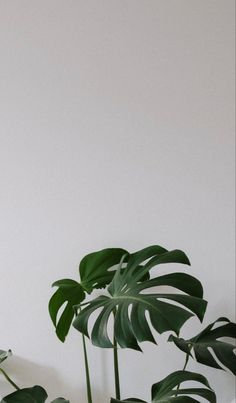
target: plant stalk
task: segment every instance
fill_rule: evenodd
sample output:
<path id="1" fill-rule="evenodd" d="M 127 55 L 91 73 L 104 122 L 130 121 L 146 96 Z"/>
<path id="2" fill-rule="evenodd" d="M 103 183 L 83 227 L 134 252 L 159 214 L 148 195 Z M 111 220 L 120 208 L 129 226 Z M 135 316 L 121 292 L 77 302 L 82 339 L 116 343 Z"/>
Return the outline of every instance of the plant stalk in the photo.
<path id="1" fill-rule="evenodd" d="M 12 380 L 2 368 L 0 366 L 0 371 L 8 382 L 13 386 L 13 388 L 17 389 L 15 390 L 20 390 L 20 388 L 16 385 L 14 381 L 12 381 Z"/>
<path id="2" fill-rule="evenodd" d="M 119 369 L 118 354 L 117 343 L 114 336 L 113 349 L 114 367 L 115 385 L 115 389 L 116 399 L 120 400 L 120 386 L 119 373 Z"/>
<path id="3" fill-rule="evenodd" d="M 183 371 L 185 371 L 189 360 L 189 354 L 186 354 L 185 363 L 183 369 Z"/>
<path id="4" fill-rule="evenodd" d="M 91 387 L 90 376 L 89 369 L 88 358 L 87 354 L 86 343 L 84 334 L 82 334 L 83 345 L 84 357 L 85 368 L 86 378 L 87 396 L 88 403 L 92 403 L 92 394 Z"/>
<path id="5" fill-rule="evenodd" d="M 183 371 L 185 371 L 189 360 L 189 354 L 186 354 L 184 368 L 183 366 Z M 180 383 L 177 388 L 178 391 L 180 387 Z M 177 394 L 176 395 L 177 397 Z"/>

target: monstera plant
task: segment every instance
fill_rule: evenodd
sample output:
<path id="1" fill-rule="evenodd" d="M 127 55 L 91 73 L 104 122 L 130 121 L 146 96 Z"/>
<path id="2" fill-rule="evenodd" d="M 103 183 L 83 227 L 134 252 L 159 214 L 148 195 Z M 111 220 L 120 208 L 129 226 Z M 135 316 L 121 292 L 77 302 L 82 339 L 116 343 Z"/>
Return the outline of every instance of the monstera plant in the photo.
<path id="1" fill-rule="evenodd" d="M 125 249 L 115 248 L 105 249 L 88 255 L 83 258 L 79 266 L 80 281 L 65 279 L 57 281 L 52 285 L 58 288 L 51 298 L 49 304 L 49 312 L 56 331 L 57 336 L 63 343 L 72 326 L 81 333 L 84 352 L 85 370 L 87 389 L 87 403 L 93 402 L 89 368 L 89 363 L 86 345 L 86 338 L 90 339 L 93 344 L 101 348 L 109 348 L 113 349 L 114 364 L 115 398 L 111 398 L 111 403 L 147 403 L 142 400 L 133 397 L 122 399 L 120 389 L 118 354 L 119 348 L 128 348 L 141 351 L 141 345 L 144 340 L 156 344 L 156 335 L 171 331 L 168 341 L 174 343 L 185 355 L 185 364 L 183 370 L 174 372 L 152 386 L 151 391 L 151 403 L 194 403 L 199 402 L 199 398 L 212 403 L 216 402 L 216 396 L 207 380 L 203 375 L 186 370 L 189 359 L 194 359 L 202 364 L 220 369 L 227 369 L 236 375 L 236 358 L 232 341 L 236 334 L 236 325 L 225 318 L 220 318 L 208 326 L 196 336 L 186 340 L 180 337 L 180 329 L 190 317 L 195 316 L 202 322 L 205 314 L 207 303 L 203 297 L 203 289 L 199 280 L 184 272 L 167 273 L 163 275 L 158 275 L 158 270 L 152 270 L 159 265 L 168 264 L 181 264 L 188 267 L 190 263 L 185 253 L 180 250 L 169 251 L 161 246 L 155 245 L 130 254 Z M 92 314 L 95 319 L 91 332 L 88 331 L 88 325 Z M 103 289 L 100 296 L 93 298 L 94 289 Z M 191 382 L 191 387 L 182 387 L 182 383 Z M 111 336 L 108 324 L 112 322 L 113 331 Z M 159 286 L 165 286 L 166 293 Z M 192 386 L 193 382 L 197 382 L 197 387 Z"/>
<path id="2" fill-rule="evenodd" d="M 118 353 L 120 348 L 129 348 L 141 352 L 142 342 L 147 341 L 156 345 L 156 336 L 165 332 L 169 333 L 168 341 L 173 343 L 185 354 L 185 363 L 183 369 L 170 374 L 152 386 L 150 395 L 152 403 L 195 403 L 204 401 L 212 403 L 216 403 L 216 396 L 207 380 L 202 374 L 188 371 L 187 366 L 190 359 L 195 360 L 201 364 L 218 369 L 228 370 L 236 375 L 236 360 L 234 340 L 236 335 L 236 324 L 223 317 L 208 325 L 198 334 L 188 339 L 183 339 L 180 335 L 181 328 L 193 315 L 203 322 L 207 304 L 203 297 L 203 289 L 199 280 L 184 271 L 168 272 L 169 264 L 181 264 L 188 269 L 190 265 L 188 257 L 180 250 L 169 251 L 161 246 L 154 245 L 133 253 L 120 248 L 111 248 L 92 253 L 84 257 L 79 266 L 80 280 L 64 279 L 56 281 L 53 285 L 56 289 L 49 302 L 49 312 L 58 338 L 64 342 L 72 326 L 81 333 L 84 356 L 87 391 L 87 403 L 93 403 L 92 388 L 90 377 L 89 362 L 85 339 L 90 339 L 94 346 L 113 349 L 115 396 L 109 403 L 148 403 L 136 397 L 125 398 L 121 396 Z M 1 363 L 11 355 L 11 351 L 0 351 L 0 372 L 16 391 L 3 398 L 0 403 L 46 403 L 48 394 L 40 385 L 22 389 L 17 386 L 2 367 Z M 167 272 L 161 275 L 154 268 L 166 264 Z M 50 403 L 69 403 L 69 401 L 58 397 Z M 93 316 L 93 323 L 91 333 L 88 329 L 91 316 Z M 93 292 L 100 289 L 100 295 L 93 298 Z"/>

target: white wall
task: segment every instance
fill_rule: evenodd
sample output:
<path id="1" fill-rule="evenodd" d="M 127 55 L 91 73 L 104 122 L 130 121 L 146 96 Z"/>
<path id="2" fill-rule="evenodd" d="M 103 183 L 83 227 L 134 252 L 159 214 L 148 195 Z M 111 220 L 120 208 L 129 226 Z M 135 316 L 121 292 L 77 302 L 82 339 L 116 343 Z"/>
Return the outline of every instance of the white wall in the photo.
<path id="1" fill-rule="evenodd" d="M 52 292 L 49 286 L 54 280 L 65 277 L 77 278 L 77 264 L 86 253 L 106 247 L 121 246 L 132 251 L 154 243 L 170 248 L 181 248 L 187 252 L 192 262 L 191 274 L 201 278 L 209 304 L 205 324 L 224 314 L 233 320 L 234 280 L 234 235 L 233 220 L 234 212 L 233 51 L 233 27 L 234 1 L 210 0 L 20 0 L 0 0 L 0 118 L 1 155 L 0 160 L 1 196 L 0 225 L 1 309 L 1 348 L 12 348 L 15 354 L 5 366 L 20 385 L 41 384 L 47 388 L 51 399 L 62 394 L 74 403 L 86 403 L 80 334 L 73 330 L 64 346 L 56 339 L 47 311 L 47 304 Z M 150 385 L 183 365 L 183 355 L 172 346 L 164 343 L 164 334 L 157 349 L 145 343 L 144 354 L 122 351 L 121 358 L 123 396 L 135 395 L 148 399 Z M 105 397 L 113 393 L 110 352 L 90 347 L 95 395 L 94 403 L 104 403 Z M 218 394 L 218 403 L 228 403 L 234 398 L 232 375 L 192 363 L 189 367 L 206 374 Z M 184 334 L 192 335 L 202 327 L 194 318 L 185 328 Z M 11 391 L 1 378 L 1 395 Z"/>

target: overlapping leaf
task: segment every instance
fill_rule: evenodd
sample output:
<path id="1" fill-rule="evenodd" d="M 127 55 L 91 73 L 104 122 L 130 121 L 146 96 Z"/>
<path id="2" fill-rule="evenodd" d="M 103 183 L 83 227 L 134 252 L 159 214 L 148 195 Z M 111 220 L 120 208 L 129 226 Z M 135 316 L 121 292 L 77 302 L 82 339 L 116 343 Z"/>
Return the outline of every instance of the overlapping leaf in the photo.
<path id="1" fill-rule="evenodd" d="M 159 334 L 172 329 L 177 335 L 182 325 L 195 313 L 202 321 L 206 307 L 206 301 L 202 299 L 203 293 L 201 283 L 193 277 L 183 273 L 173 273 L 142 282 L 139 281 L 153 266 L 163 263 L 178 263 L 189 264 L 188 258 L 182 251 L 176 250 L 169 252 L 158 246 L 154 246 L 132 255 L 128 261 L 126 269 L 122 271 L 121 269 L 123 262 L 121 261 L 120 268 L 116 272 L 112 281 L 108 288 L 110 296 L 101 296 L 88 303 L 88 305 L 79 312 L 73 324 L 76 329 L 88 336 L 88 322 L 91 315 L 100 308 L 102 309 L 97 318 L 93 327 L 91 335 L 92 343 L 100 347 L 114 347 L 108 334 L 108 322 L 110 317 L 115 313 L 114 330 L 114 335 L 117 342 L 120 346 L 140 350 L 139 342 L 146 341 L 150 341 L 155 343 L 155 341 L 146 317 L 146 312 L 148 312 L 153 327 Z M 177 289 L 179 293 L 146 293 L 152 288 L 158 286 L 169 286 Z M 150 257 L 147 263 L 142 266 L 139 265 Z"/>
<path id="2" fill-rule="evenodd" d="M 95 288 L 99 288 L 103 287 L 111 281 L 114 275 L 114 271 L 109 270 L 118 263 L 123 255 L 128 255 L 126 250 L 118 248 L 110 248 L 95 252 L 84 257 L 81 262 L 79 268 L 81 283 L 70 279 L 63 279 L 57 281 L 52 285 L 58 287 L 57 291 L 54 293 L 49 302 L 49 312 L 53 323 L 55 327 L 58 338 L 63 342 L 64 342 L 70 328 L 74 315 L 74 311 L 73 306 L 82 302 L 85 297 L 85 292 L 89 293 Z M 59 310 L 64 307 L 60 315 L 58 320 Z"/>
<path id="3" fill-rule="evenodd" d="M 79 270 L 82 288 L 89 293 L 96 288 L 102 288 L 110 283 L 114 275 L 114 271 L 110 270 L 113 266 L 118 264 L 123 256 L 126 256 L 126 260 L 129 254 L 126 250 L 119 248 L 108 248 L 103 250 L 91 253 L 85 256 L 81 261 L 79 266 Z"/>
<path id="4" fill-rule="evenodd" d="M 73 280 L 69 279 L 65 279 L 57 281 L 52 285 L 58 287 L 57 291 L 54 293 L 49 302 L 49 312 L 53 323 L 55 327 L 58 338 L 63 342 L 64 342 L 70 328 L 74 315 L 74 311 L 73 306 L 82 302 L 85 297 L 85 293 L 83 289 L 79 283 Z M 58 321 L 58 313 L 60 309 L 65 303 L 65 306 Z"/>
<path id="5" fill-rule="evenodd" d="M 40 386 L 36 385 L 36 386 L 30 388 L 26 388 L 18 390 L 5 397 L 1 400 L 1 403 L 45 403 L 48 396 L 47 395 L 46 391 Z M 64 399 L 65 398 L 58 398 L 54 400 L 50 403 L 69 403 L 69 401 Z"/>
<path id="6" fill-rule="evenodd" d="M 199 397 L 204 399 L 211 403 L 216 403 L 216 397 L 214 392 L 211 388 L 206 378 L 199 374 L 193 372 L 185 371 L 176 371 L 165 378 L 161 381 L 157 383 L 152 386 L 152 403 L 196 403 L 200 402 L 191 396 Z M 185 382 L 188 381 L 192 381 L 197 382 L 203 385 L 205 387 L 199 387 L 181 388 L 181 383 Z M 147 403 L 142 400 L 131 398 L 120 401 L 116 399 L 111 399 L 111 403 L 139 403 L 137 402 Z"/>
<path id="7" fill-rule="evenodd" d="M 200 333 L 196 336 L 188 340 L 186 340 L 174 336 L 170 336 L 169 340 L 174 342 L 176 346 L 186 353 L 192 356 L 191 352 L 194 351 L 194 354 L 197 361 L 208 366 L 220 369 L 224 369 L 217 361 L 209 349 L 212 349 L 219 362 L 225 367 L 226 367 L 236 375 L 236 356 L 234 351 L 236 346 L 228 342 L 219 339 L 225 337 L 232 338 L 236 338 L 236 324 L 231 322 L 226 318 L 219 318 L 208 326 Z M 224 323 L 215 328 L 214 326 L 223 322 Z"/>

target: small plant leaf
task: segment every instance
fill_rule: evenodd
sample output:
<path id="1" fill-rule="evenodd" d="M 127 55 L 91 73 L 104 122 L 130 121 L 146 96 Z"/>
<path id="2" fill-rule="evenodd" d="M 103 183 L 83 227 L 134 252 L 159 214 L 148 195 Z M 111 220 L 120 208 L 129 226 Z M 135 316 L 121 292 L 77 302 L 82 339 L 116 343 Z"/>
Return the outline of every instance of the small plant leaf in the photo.
<path id="1" fill-rule="evenodd" d="M 112 281 L 108 288 L 109 296 L 101 296 L 88 303 L 86 307 L 79 312 L 72 325 L 82 333 L 88 336 L 88 322 L 90 317 L 97 309 L 101 308 L 102 310 L 98 316 L 93 327 L 91 338 L 94 345 L 105 348 L 111 348 L 113 345 L 108 334 L 108 322 L 111 315 L 115 312 L 114 333 L 115 338 L 120 347 L 141 350 L 138 342 L 147 341 L 155 342 L 155 341 L 146 317 L 146 312 L 149 312 L 151 322 L 153 327 L 159 334 L 172 329 L 177 334 L 182 326 L 189 318 L 195 314 L 202 320 L 204 315 L 207 303 L 202 298 L 202 287 L 200 282 L 193 277 L 183 273 L 174 273 L 162 276 L 147 281 L 139 282 L 154 264 L 150 263 L 155 257 L 155 264 L 155 265 L 170 262 L 182 263 L 188 261 L 183 252 L 177 251 L 164 252 L 157 249 L 158 254 L 143 266 L 139 266 L 142 261 L 148 257 L 153 256 L 153 246 L 152 249 L 149 254 L 143 252 L 130 259 L 125 270 L 117 269 Z M 184 292 L 184 294 L 164 293 L 143 293 L 151 288 L 164 285 L 172 287 Z M 182 307 L 169 303 L 173 301 L 182 305 Z M 120 265 L 122 268 L 122 260 Z"/>
<path id="2" fill-rule="evenodd" d="M 59 339 L 64 342 L 69 330 L 74 317 L 74 311 L 73 306 L 82 302 L 85 297 L 85 293 L 81 285 L 77 282 L 73 280 L 69 279 L 64 279 L 56 281 L 56 282 L 52 285 L 58 287 L 57 291 L 54 293 L 49 302 L 49 310 L 50 316 L 54 325 L 56 329 L 56 333 Z M 62 314 L 58 320 L 58 313 L 61 308 L 65 304 Z"/>
<path id="3" fill-rule="evenodd" d="M 3 403 L 45 403 L 47 398 L 47 394 L 45 390 L 40 386 L 38 386 L 38 385 L 31 388 L 26 388 L 18 390 L 3 398 L 4 399 L 0 402 Z"/>
<path id="4" fill-rule="evenodd" d="M 0 350 L 0 363 L 1 363 L 5 360 L 10 356 L 12 355 L 12 351 L 10 350 L 6 351 L 2 350 Z"/>
<path id="5" fill-rule="evenodd" d="M 103 288 L 110 283 L 114 275 L 114 271 L 108 270 L 119 263 L 122 257 L 122 256 L 126 255 L 126 260 L 129 254 L 126 250 L 119 248 L 108 248 L 102 250 L 91 253 L 85 256 L 81 261 L 79 266 L 79 270 L 81 282 L 82 287 L 89 293 L 96 288 Z"/>
<path id="6" fill-rule="evenodd" d="M 45 403 L 48 397 L 46 391 L 40 386 L 37 385 L 33 387 L 21 389 L 8 395 L 3 398 L 0 403 Z M 51 402 L 52 403 L 70 403 L 69 401 L 64 399 L 64 398 L 59 397 Z"/>
<path id="7" fill-rule="evenodd" d="M 220 369 L 223 369 L 213 356 L 209 349 L 210 347 L 221 364 L 229 369 L 236 376 L 236 356 L 234 352 L 236 346 L 228 342 L 219 339 L 224 337 L 235 338 L 236 336 L 236 324 L 231 322 L 226 318 L 219 318 L 208 326 L 200 333 L 196 336 L 188 340 L 184 340 L 183 338 L 179 338 L 172 335 L 169 337 L 169 341 L 173 341 L 178 348 L 193 357 L 191 353 L 193 349 L 195 357 L 198 362 L 208 366 Z M 214 328 L 215 324 L 219 327 Z M 223 322 L 223 325 L 218 325 Z"/>

